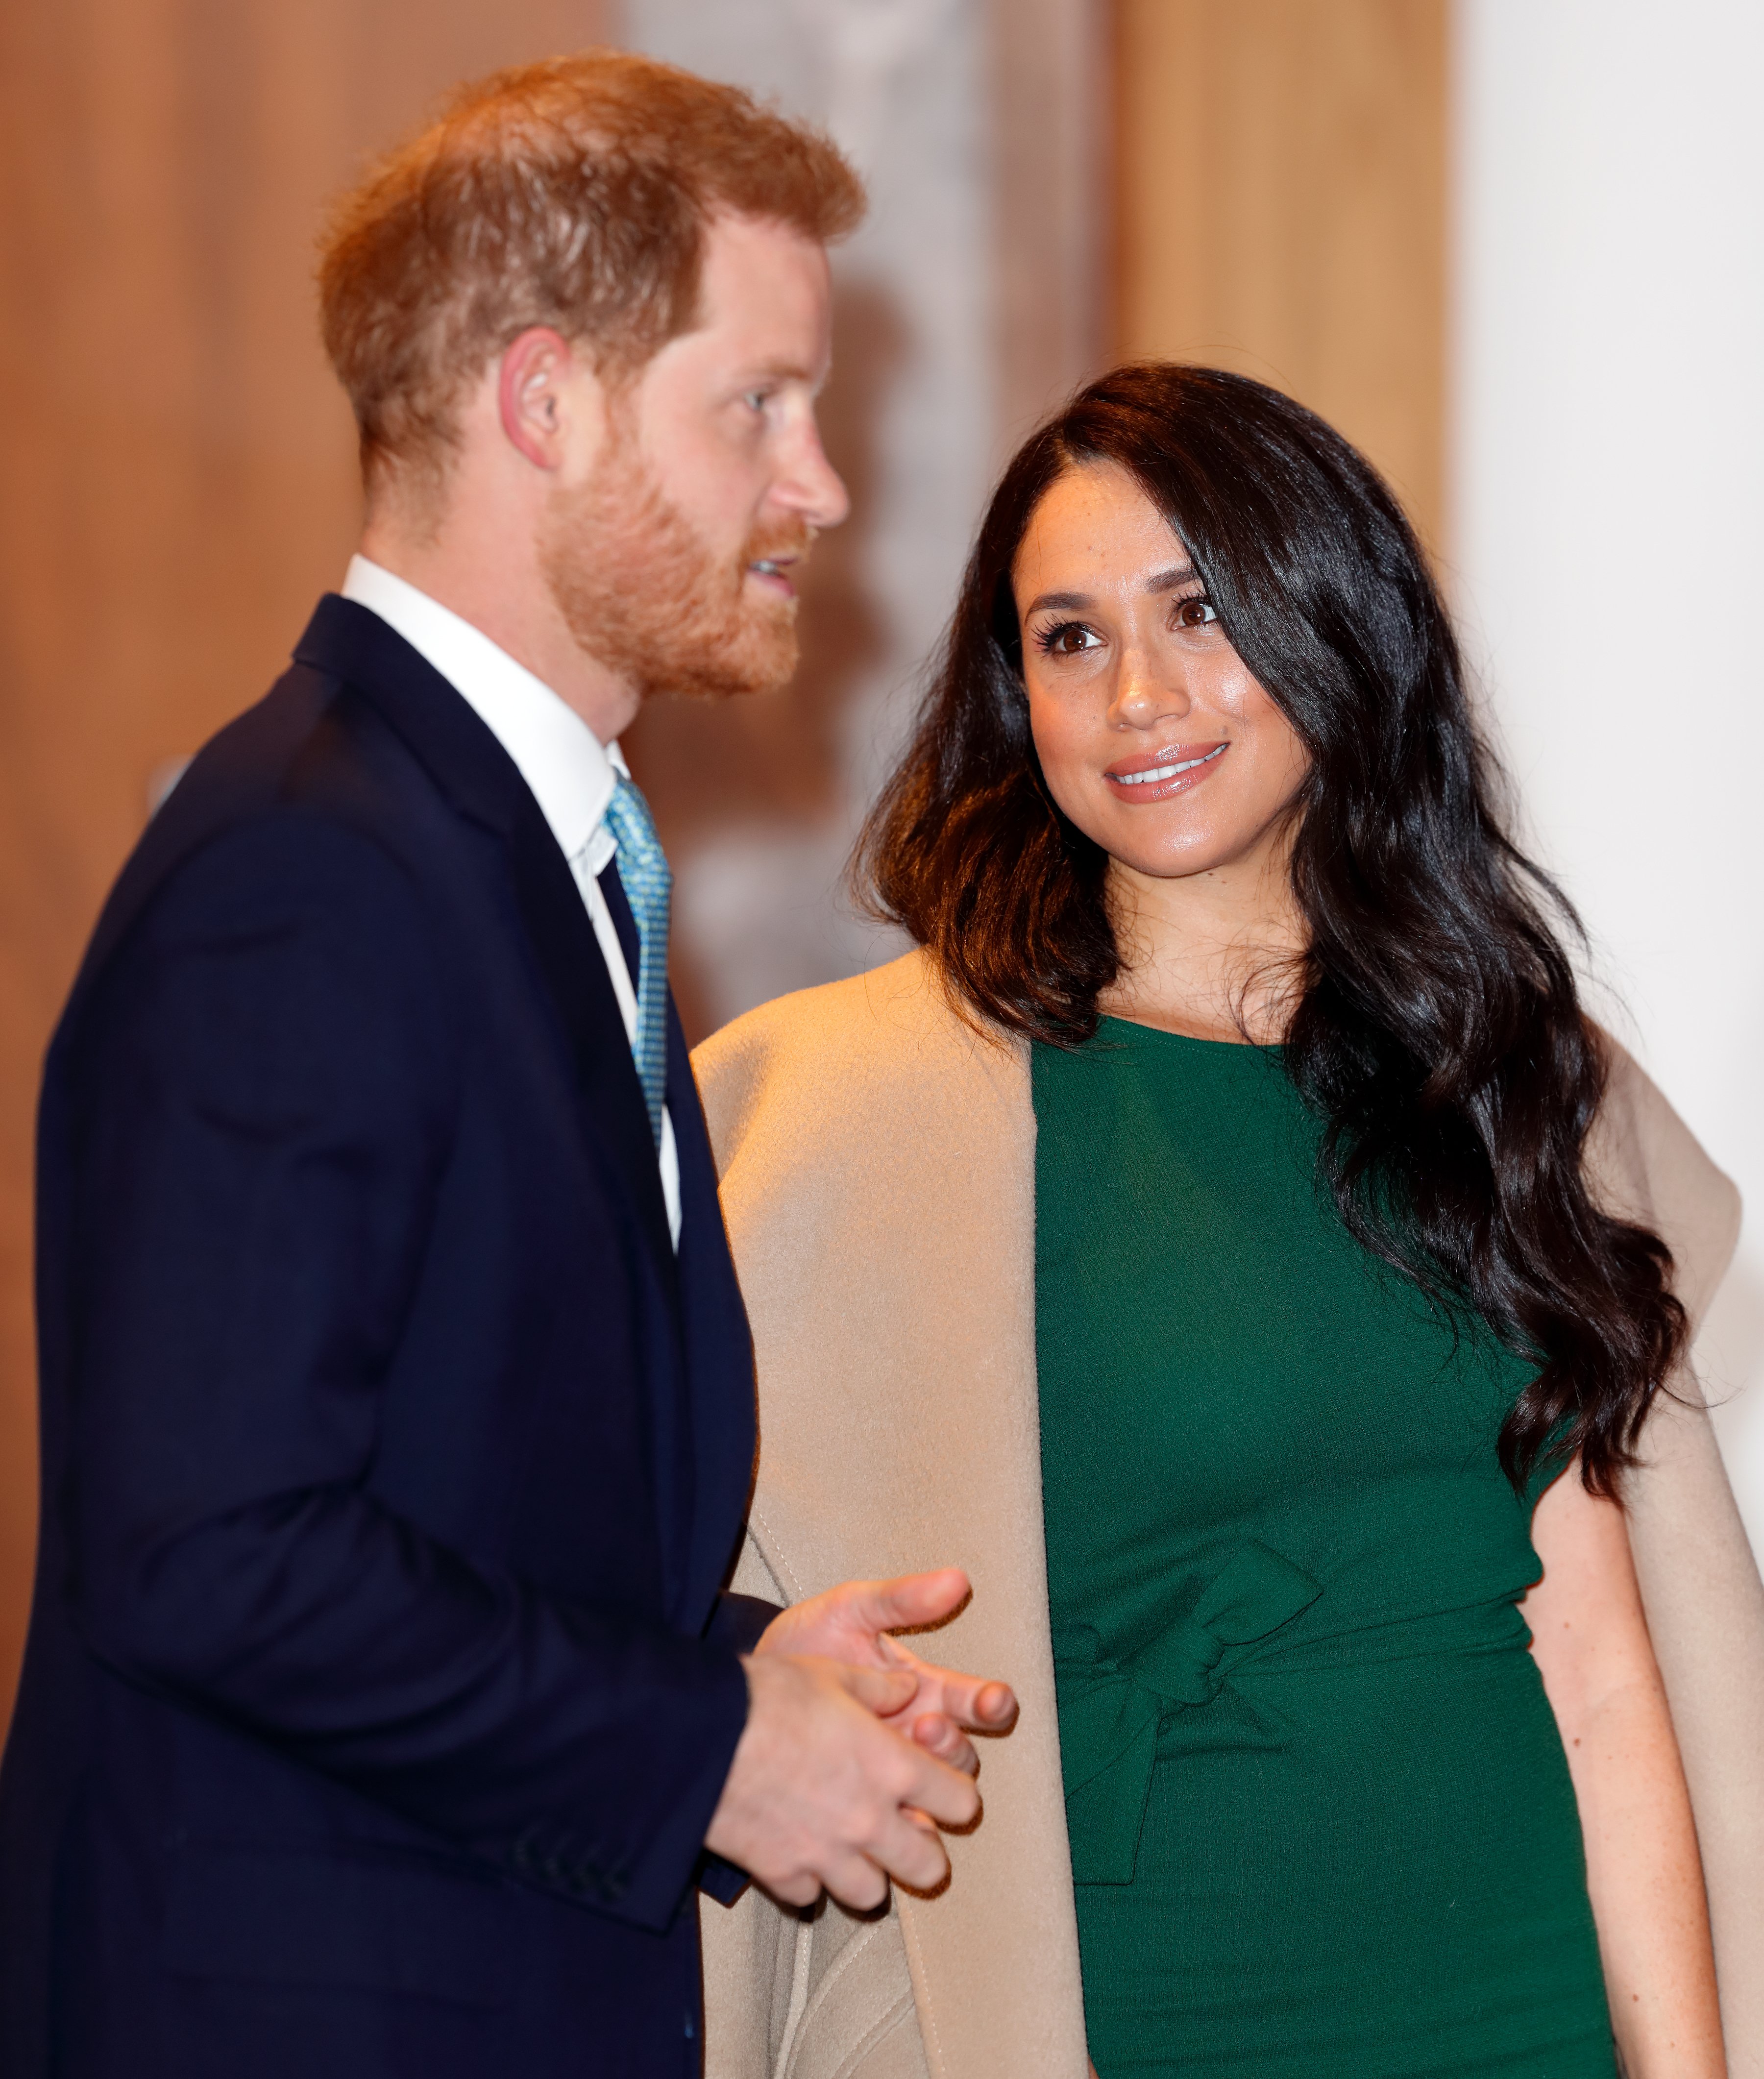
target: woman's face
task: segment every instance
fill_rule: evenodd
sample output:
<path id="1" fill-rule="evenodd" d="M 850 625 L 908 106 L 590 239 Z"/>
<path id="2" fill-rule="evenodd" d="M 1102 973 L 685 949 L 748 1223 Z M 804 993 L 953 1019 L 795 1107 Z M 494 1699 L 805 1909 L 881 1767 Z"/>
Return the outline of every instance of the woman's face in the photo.
<path id="1" fill-rule="evenodd" d="M 1051 486 L 1033 516 L 1013 571 L 1032 733 L 1051 794 L 1071 821 L 1123 866 L 1161 880 L 1263 862 L 1282 836 L 1309 763 L 1297 733 L 1231 646 L 1177 535 L 1131 476 L 1111 463 L 1075 469 Z"/>

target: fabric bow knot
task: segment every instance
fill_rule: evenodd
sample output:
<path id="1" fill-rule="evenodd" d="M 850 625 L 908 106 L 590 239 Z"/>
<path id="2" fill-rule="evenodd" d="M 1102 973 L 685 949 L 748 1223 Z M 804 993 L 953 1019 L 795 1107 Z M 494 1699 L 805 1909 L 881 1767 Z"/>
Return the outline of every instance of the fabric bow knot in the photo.
<path id="1" fill-rule="evenodd" d="M 1232 1724 L 1210 1729 L 1235 1746 L 1277 1745 L 1281 1734 L 1248 1700 L 1227 1688 L 1229 1673 L 1245 1656 L 1225 1664 L 1232 1648 L 1256 1644 L 1288 1624 L 1323 1592 L 1312 1577 L 1258 1541 L 1248 1541 L 1204 1591 L 1189 1614 L 1131 1654 L 1105 1657 L 1098 1634 L 1087 1625 L 1058 1632 L 1055 1642 L 1060 1734 L 1075 1882 L 1127 1884 L 1132 1880 L 1161 1727 L 1173 1717 L 1231 1697 Z"/>

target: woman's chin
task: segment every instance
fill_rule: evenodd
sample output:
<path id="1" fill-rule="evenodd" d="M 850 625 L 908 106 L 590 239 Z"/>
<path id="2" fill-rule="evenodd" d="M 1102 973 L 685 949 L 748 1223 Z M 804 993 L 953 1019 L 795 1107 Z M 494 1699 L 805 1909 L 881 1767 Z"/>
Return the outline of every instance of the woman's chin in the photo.
<path id="1" fill-rule="evenodd" d="M 1135 833 L 1125 835 L 1117 832 L 1097 839 L 1109 855 L 1112 866 L 1151 881 L 1177 881 L 1217 872 L 1239 862 L 1244 847 L 1211 836 L 1185 833 L 1157 842 Z"/>

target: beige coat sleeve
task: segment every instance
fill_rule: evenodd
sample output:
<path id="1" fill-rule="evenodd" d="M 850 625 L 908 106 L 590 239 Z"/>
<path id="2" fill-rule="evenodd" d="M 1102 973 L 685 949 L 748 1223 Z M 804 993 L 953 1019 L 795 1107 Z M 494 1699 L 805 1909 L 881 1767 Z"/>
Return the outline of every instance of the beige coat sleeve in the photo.
<path id="1" fill-rule="evenodd" d="M 1692 1365 L 1686 1366 L 1657 1404 L 1644 1437 L 1642 1466 L 1628 1486 L 1629 1528 L 1639 1579 L 1691 1789 L 1709 1893 L 1731 2079 L 1764 2079 L 1764 1588 L 1731 1491 Z M 1739 1232 L 1739 1196 L 1639 1066 L 1612 1042 L 1609 1092 L 1588 1159 L 1607 1204 L 1653 1227 L 1674 1251 L 1676 1290 L 1698 1326 L 1728 1266 Z"/>

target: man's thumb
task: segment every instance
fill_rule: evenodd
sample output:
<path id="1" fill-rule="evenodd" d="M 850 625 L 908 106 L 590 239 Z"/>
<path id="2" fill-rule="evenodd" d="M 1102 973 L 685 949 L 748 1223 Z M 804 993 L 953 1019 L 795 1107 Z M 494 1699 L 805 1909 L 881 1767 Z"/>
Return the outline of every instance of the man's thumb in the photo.
<path id="1" fill-rule="evenodd" d="M 858 1607 L 864 1621 L 880 1630 L 910 1628 L 940 1622 L 955 1613 L 971 1593 L 968 1575 L 959 1568 L 947 1567 L 865 1584 L 866 1592 Z"/>

